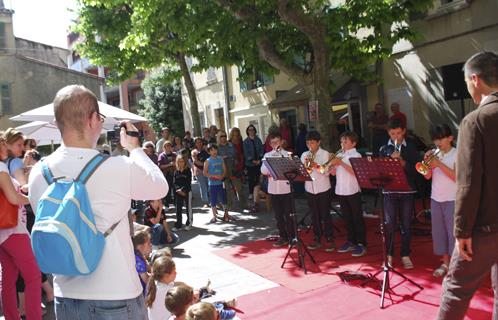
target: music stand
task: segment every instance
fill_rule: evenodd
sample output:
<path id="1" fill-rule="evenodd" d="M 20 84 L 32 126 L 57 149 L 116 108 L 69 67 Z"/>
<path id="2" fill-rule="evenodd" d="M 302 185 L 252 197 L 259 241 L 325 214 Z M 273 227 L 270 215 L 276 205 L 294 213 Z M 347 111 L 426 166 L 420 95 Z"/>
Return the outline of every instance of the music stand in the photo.
<path id="1" fill-rule="evenodd" d="M 389 272 L 392 272 L 406 280 L 419 288 L 423 291 L 423 287 L 408 278 L 400 272 L 394 269 L 387 261 L 387 250 L 386 246 L 384 210 L 382 190 L 389 191 L 407 192 L 412 190 L 407 181 L 405 173 L 399 159 L 387 158 L 385 157 L 377 158 L 366 157 L 368 158 L 351 158 L 350 162 L 354 171 L 359 184 L 361 188 L 370 189 L 377 189 L 381 205 L 380 210 L 380 231 L 382 240 L 383 256 L 383 264 L 382 269 L 378 271 L 361 284 L 364 286 L 370 281 L 374 280 L 380 273 L 384 273 L 382 286 L 380 308 L 384 308 L 385 293 L 391 291 L 389 277 Z"/>
<path id="2" fill-rule="evenodd" d="M 289 182 L 291 193 L 294 193 L 293 184 L 296 181 L 311 181 L 311 178 L 302 164 L 299 158 L 280 157 L 267 157 L 262 165 L 266 165 L 271 175 L 274 180 L 285 180 Z M 292 197 L 291 206 L 291 211 L 289 215 L 292 221 L 294 236 L 290 241 L 290 245 L 286 255 L 280 267 L 283 268 L 289 256 L 301 268 L 303 268 L 305 274 L 307 274 L 307 270 L 305 262 L 305 254 L 308 255 L 312 262 L 316 264 L 316 262 L 300 238 L 298 233 L 297 226 L 295 207 L 294 197 Z M 295 247 L 297 247 L 298 255 L 298 260 L 297 262 L 290 256 L 290 252 Z"/>

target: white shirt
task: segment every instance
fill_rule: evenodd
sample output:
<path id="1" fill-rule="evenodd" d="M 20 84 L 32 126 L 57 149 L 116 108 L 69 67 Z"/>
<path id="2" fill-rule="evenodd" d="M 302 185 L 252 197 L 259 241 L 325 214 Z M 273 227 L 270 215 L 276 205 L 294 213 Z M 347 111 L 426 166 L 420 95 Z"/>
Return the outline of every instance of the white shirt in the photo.
<path id="1" fill-rule="evenodd" d="M 336 171 L 336 177 L 337 181 L 335 189 L 335 194 L 346 196 L 355 194 L 361 191 L 360 187 L 356 178 L 356 176 L 347 171 L 343 166 L 337 166 Z M 343 153 L 342 152 L 338 154 L 338 157 L 341 157 L 343 162 L 348 165 L 351 166 L 349 159 L 352 158 L 361 158 L 361 153 L 357 152 L 356 148 L 351 148 L 353 149 L 348 150 Z"/>
<path id="2" fill-rule="evenodd" d="M 0 244 L 7 240 L 11 235 L 16 234 L 28 234 L 26 227 L 26 214 L 23 206 L 19 206 L 18 213 L 18 223 L 15 227 L 6 229 L 0 229 Z M 4 162 L 0 161 L 0 172 L 5 172 L 8 176 L 9 174 L 8 168 Z M 20 188 L 19 184 L 15 179 L 11 178 L 11 180 L 17 192 L 20 192 Z"/>
<path id="3" fill-rule="evenodd" d="M 329 175 L 329 172 L 322 174 L 314 167 L 311 174 L 313 181 L 305 181 L 305 188 L 306 192 L 313 194 L 317 194 L 322 193 L 330 189 L 331 187 Z M 320 165 L 328 161 L 330 154 L 325 150 L 319 147 L 316 153 L 315 157 L 314 162 Z M 311 157 L 311 152 L 307 151 L 302 154 L 301 158 L 301 162 L 304 163 L 306 157 Z"/>
<path id="4" fill-rule="evenodd" d="M 440 168 L 435 168 L 432 173 L 432 184 L 431 199 L 439 202 L 454 201 L 456 200 L 456 193 L 457 189 L 456 182 L 451 179 L 445 174 L 444 174 Z M 440 161 L 448 167 L 454 169 L 456 158 L 457 152 L 456 148 L 452 147 L 450 151 L 445 154 L 439 153 L 438 157 Z"/>
<path id="5" fill-rule="evenodd" d="M 130 153 L 130 157 L 118 156 L 108 158 L 95 172 L 86 183 L 86 187 L 93 211 L 98 231 L 105 232 L 114 222 L 121 221 L 107 238 L 101 260 L 96 270 L 91 274 L 84 276 L 54 276 L 54 292 L 56 297 L 90 300 L 115 300 L 132 299 L 142 294 L 142 287 L 136 272 L 134 252 L 130 234 L 130 225 L 127 218 L 131 200 L 161 199 L 168 192 L 168 185 L 158 166 L 151 161 L 141 148 L 136 148 Z M 45 159 L 54 176 L 64 176 L 76 178 L 82 169 L 97 153 L 95 149 L 81 148 L 71 148 L 62 146 Z M 47 187 L 47 183 L 41 172 L 41 166 L 38 164 L 33 167 L 29 177 L 30 202 L 35 211 L 37 204 Z"/>
<path id="6" fill-rule="evenodd" d="M 261 173 L 268 176 L 268 193 L 276 195 L 287 194 L 291 192 L 290 186 L 288 181 L 282 180 L 274 180 L 269 171 L 267 167 L 267 162 L 263 161 L 263 165 L 261 167 Z M 285 157 L 290 158 L 289 152 L 282 150 L 277 151 L 273 150 L 264 155 L 263 160 L 271 157 Z"/>
<path id="7" fill-rule="evenodd" d="M 168 290 L 174 286 L 174 282 L 167 284 L 157 281 L 155 281 L 156 287 L 157 288 L 156 292 L 156 296 L 152 306 L 147 308 L 148 316 L 148 320 L 164 320 L 170 318 L 171 314 L 166 308 L 165 304 L 165 300 Z"/>

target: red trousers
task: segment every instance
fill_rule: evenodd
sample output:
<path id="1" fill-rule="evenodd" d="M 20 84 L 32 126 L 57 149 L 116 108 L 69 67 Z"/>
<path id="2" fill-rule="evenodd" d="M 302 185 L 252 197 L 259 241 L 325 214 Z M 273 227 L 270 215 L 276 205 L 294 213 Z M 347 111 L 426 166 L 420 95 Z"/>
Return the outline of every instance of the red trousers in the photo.
<path id="1" fill-rule="evenodd" d="M 33 253 L 30 240 L 29 235 L 25 234 L 13 234 L 5 241 L 0 246 L 0 261 L 2 269 L 2 288 L 1 297 L 4 315 L 6 320 L 14 319 L 18 320 L 20 317 L 17 307 L 16 281 L 20 272 L 25 282 L 25 308 L 27 320 L 38 320 L 42 319 L 41 302 L 41 274 Z"/>

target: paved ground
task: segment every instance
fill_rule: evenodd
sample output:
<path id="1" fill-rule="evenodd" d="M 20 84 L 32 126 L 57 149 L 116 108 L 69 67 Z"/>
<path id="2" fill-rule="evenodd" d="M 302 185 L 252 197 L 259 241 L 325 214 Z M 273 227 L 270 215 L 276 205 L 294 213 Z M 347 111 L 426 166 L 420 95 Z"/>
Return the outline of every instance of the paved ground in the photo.
<path id="1" fill-rule="evenodd" d="M 235 211 L 230 213 L 237 219 L 231 223 L 220 222 L 208 224 L 212 216 L 209 209 L 201 209 L 198 189 L 198 185 L 194 182 L 193 186 L 194 194 L 194 221 L 192 231 L 178 231 L 180 242 L 172 249 L 178 272 L 177 280 L 185 282 L 194 287 L 200 287 L 206 284 L 207 280 L 211 280 L 213 289 L 217 291 L 216 299 L 220 299 L 240 296 L 278 286 L 277 284 L 239 267 L 215 255 L 211 251 L 263 238 L 276 233 L 274 226 L 273 214 L 265 211 L 264 204 L 260 205 L 261 211 L 254 214 L 242 213 Z M 308 210 L 306 200 L 301 196 L 297 196 L 295 201 L 298 220 L 305 215 Z M 47 310 L 44 320 L 55 319 L 51 304 Z M 171 227 L 175 218 L 174 208 L 172 206 L 168 212 L 169 219 Z M 373 206 L 373 198 L 369 198 L 364 207 L 367 211 L 371 211 Z M 1 315 L 0 319 L 4 319 Z"/>

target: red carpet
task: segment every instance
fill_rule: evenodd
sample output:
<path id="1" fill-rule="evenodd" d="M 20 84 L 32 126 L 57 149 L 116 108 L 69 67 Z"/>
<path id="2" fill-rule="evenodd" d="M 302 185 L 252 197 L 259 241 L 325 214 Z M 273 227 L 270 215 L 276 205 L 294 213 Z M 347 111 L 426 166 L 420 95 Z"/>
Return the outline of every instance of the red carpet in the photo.
<path id="1" fill-rule="evenodd" d="M 432 241 L 430 236 L 412 236 L 412 258 L 416 269 L 408 271 L 397 269 L 425 289 L 421 290 L 396 275 L 391 276 L 392 297 L 386 296 L 385 310 L 379 309 L 381 280 L 371 282 L 364 288 L 348 285 L 339 280 L 338 272 L 347 271 L 357 271 L 364 274 L 373 273 L 380 269 L 382 251 L 380 244 L 380 236 L 375 233 L 377 221 L 368 219 L 368 254 L 360 258 L 354 258 L 348 253 L 327 253 L 323 250 L 310 251 L 317 262 L 316 266 L 306 257 L 306 265 L 309 270 L 307 275 L 289 258 L 282 270 L 280 266 L 287 252 L 286 248 L 276 249 L 272 247 L 272 242 L 261 240 L 214 252 L 218 255 L 244 268 L 281 285 L 281 287 L 239 298 L 241 309 L 245 311 L 244 319 L 425 319 L 433 319 L 437 311 L 441 293 L 441 280 L 432 277 L 432 270 L 439 265 L 439 260 L 432 252 Z M 488 280 L 478 292 L 472 301 L 468 314 L 468 319 L 490 319 L 492 307 L 492 291 Z M 312 231 L 307 234 L 301 232 L 304 243 L 310 243 Z M 337 245 L 343 244 L 344 231 L 338 236 Z M 395 266 L 401 267 L 400 258 L 395 256 Z M 297 250 L 293 250 L 291 255 L 297 258 Z M 399 255 L 399 244 L 395 252 Z"/>

